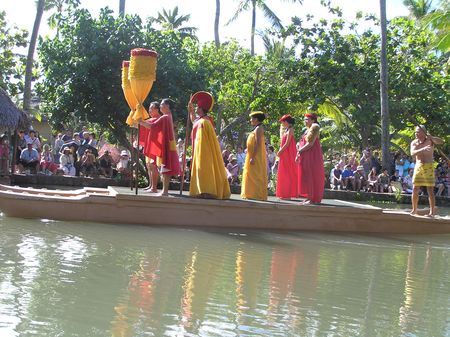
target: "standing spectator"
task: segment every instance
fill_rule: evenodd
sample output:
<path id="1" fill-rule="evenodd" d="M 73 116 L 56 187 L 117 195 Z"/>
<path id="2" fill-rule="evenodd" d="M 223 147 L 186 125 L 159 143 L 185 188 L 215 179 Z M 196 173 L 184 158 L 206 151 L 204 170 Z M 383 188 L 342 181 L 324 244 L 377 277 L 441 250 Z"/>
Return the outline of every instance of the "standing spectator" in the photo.
<path id="1" fill-rule="evenodd" d="M 25 136 L 25 138 L 27 142 L 31 142 L 33 148 L 37 150 L 38 152 L 38 154 L 41 150 L 41 143 L 38 137 L 36 137 L 36 131 L 32 130 L 31 130 L 28 132 L 28 136 Z"/>
<path id="2" fill-rule="evenodd" d="M 58 133 L 54 143 L 53 154 L 54 162 L 57 164 L 59 164 L 60 153 L 63 143 L 64 145 L 63 137 L 62 133 Z"/>
<path id="3" fill-rule="evenodd" d="M 360 159 L 360 165 L 363 166 L 364 171 L 367 177 L 371 169 L 371 165 L 370 152 L 368 149 L 364 149 L 363 152 L 362 156 Z"/>
<path id="4" fill-rule="evenodd" d="M 30 140 L 27 143 L 27 148 L 23 150 L 22 151 L 20 157 L 20 163 L 24 169 L 25 168 L 28 171 L 33 174 L 36 174 L 38 170 L 39 162 L 39 155 L 38 151 L 34 148 L 33 149 L 33 144 Z"/>
<path id="5" fill-rule="evenodd" d="M 268 168 L 268 172 L 271 172 L 272 170 L 272 168 L 275 163 L 276 159 L 276 155 L 274 147 L 271 145 L 270 144 L 267 148 L 267 156 Z"/>
<path id="6" fill-rule="evenodd" d="M 7 175 L 9 171 L 9 145 L 8 136 L 4 133 L 0 138 L 0 176 Z"/>
<path id="7" fill-rule="evenodd" d="M 376 150 L 371 157 L 370 159 L 371 163 L 372 170 L 375 167 L 377 175 L 380 174 L 381 168 L 381 164 L 379 158 L 379 154 Z"/>
<path id="8" fill-rule="evenodd" d="M 356 171 L 359 163 L 358 164 L 357 156 L 356 152 L 353 152 L 350 157 L 348 164 L 350 165 L 350 168 L 353 172 Z"/>
<path id="9" fill-rule="evenodd" d="M 445 187 L 445 185 L 446 177 L 444 172 L 438 173 L 440 172 L 437 172 L 435 173 L 436 177 L 436 196 L 442 196 L 443 192 L 445 192 L 446 185 Z"/>
<path id="10" fill-rule="evenodd" d="M 242 146 L 238 146 L 237 151 L 236 157 L 240 172 L 242 173 L 245 160 L 246 154 L 244 151 Z"/>
<path id="11" fill-rule="evenodd" d="M 90 132 L 92 133 L 89 133 L 89 140 L 88 144 L 93 147 L 96 148 L 97 148 L 97 143 L 96 134 L 94 132 Z"/>
<path id="12" fill-rule="evenodd" d="M 276 196 L 281 199 L 290 199 L 298 196 L 298 185 L 292 182 L 298 181 L 298 169 L 295 161 L 296 153 L 296 144 L 293 126 L 295 122 L 294 118 L 290 115 L 284 115 L 279 120 L 284 128 L 281 133 L 281 141 L 280 148 L 277 154 L 279 158 L 278 165 L 276 192 Z"/>
<path id="13" fill-rule="evenodd" d="M 311 204 L 320 203 L 323 197 L 324 191 L 324 184 L 325 180 L 323 156 L 320 141 L 320 127 L 317 121 L 317 117 L 314 113 L 309 113 L 304 115 L 304 123 L 307 128 L 299 143 L 297 157 L 299 166 L 298 177 L 298 189 L 299 195 L 307 198 L 304 203 L 307 204 Z"/>
<path id="14" fill-rule="evenodd" d="M 245 161 L 242 181 L 241 196 L 244 199 L 267 200 L 268 192 L 267 188 L 268 182 L 267 170 L 268 166 L 267 161 L 267 154 L 265 144 L 263 122 L 265 118 L 265 114 L 259 110 L 254 112 L 250 113 L 250 124 L 254 127 L 247 139 L 247 155 Z"/>
<path id="15" fill-rule="evenodd" d="M 397 152 L 394 157 L 394 161 L 395 169 L 396 170 L 399 172 L 399 176 L 402 177 L 403 177 L 404 163 L 403 156 L 398 152 Z"/>

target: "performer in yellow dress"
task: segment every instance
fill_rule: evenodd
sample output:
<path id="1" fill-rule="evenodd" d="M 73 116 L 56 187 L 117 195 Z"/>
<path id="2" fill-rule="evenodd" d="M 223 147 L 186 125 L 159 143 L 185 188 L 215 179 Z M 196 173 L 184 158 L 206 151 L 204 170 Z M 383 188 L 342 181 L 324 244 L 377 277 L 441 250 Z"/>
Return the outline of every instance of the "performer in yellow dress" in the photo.
<path id="1" fill-rule="evenodd" d="M 193 156 L 191 166 L 190 195 L 198 197 L 207 198 L 228 199 L 231 195 L 224 162 L 221 153 L 219 144 L 214 129 L 212 119 L 206 114 L 212 109 L 213 103 L 213 98 L 211 94 L 206 92 L 201 91 L 193 95 L 188 105 L 191 120 L 193 124 L 192 139 L 192 152 Z M 194 103 L 198 104 L 194 110 Z"/>
<path id="2" fill-rule="evenodd" d="M 241 193 L 241 197 L 245 199 L 267 200 L 268 192 L 267 187 L 268 183 L 267 162 L 267 158 L 264 135 L 264 129 L 262 123 L 265 118 L 265 114 L 260 111 L 250 113 L 251 121 L 250 119 L 251 124 L 254 128 L 247 138 L 247 153 L 244 166 Z"/>

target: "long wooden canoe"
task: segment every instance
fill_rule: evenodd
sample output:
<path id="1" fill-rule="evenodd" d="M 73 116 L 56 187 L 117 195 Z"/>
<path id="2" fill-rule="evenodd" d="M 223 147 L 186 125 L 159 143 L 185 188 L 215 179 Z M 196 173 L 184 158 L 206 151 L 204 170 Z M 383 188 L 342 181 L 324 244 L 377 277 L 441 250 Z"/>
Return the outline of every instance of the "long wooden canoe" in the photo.
<path id="1" fill-rule="evenodd" d="M 200 199 L 185 197 L 160 197 L 142 192 L 136 195 L 125 188 L 110 187 L 106 189 L 100 188 L 87 188 L 69 191 L 26 188 L 0 185 L 0 211 L 11 217 L 53 219 L 57 220 L 149 225 L 156 226 L 206 227 L 296 231 L 316 231 L 339 232 L 423 234 L 435 234 L 450 233 L 450 216 L 439 216 L 432 218 L 413 216 L 404 211 L 394 210 L 384 210 L 378 207 L 366 206 L 345 202 L 326 202 L 320 205 L 301 205 L 297 202 L 283 202 L 274 200 L 265 202 L 242 200 L 222 200 Z"/>

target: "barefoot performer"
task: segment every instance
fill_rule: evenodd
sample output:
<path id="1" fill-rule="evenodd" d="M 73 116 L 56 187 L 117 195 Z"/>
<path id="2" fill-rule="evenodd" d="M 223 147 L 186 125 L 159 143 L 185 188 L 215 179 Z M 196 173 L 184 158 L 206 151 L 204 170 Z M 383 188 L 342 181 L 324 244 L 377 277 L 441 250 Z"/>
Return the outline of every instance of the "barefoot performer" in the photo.
<path id="1" fill-rule="evenodd" d="M 231 195 L 226 171 L 221 153 L 219 144 L 214 129 L 214 124 L 212 118 L 206 114 L 212 109 L 214 102 L 212 95 L 208 92 L 200 91 L 193 95 L 188 105 L 190 119 L 193 124 L 192 137 L 192 156 L 190 186 L 190 195 L 203 198 L 228 199 Z M 196 108 L 193 107 L 196 103 Z"/>
<path id="2" fill-rule="evenodd" d="M 411 215 L 418 215 L 418 203 L 420 187 L 424 185 L 427 189 L 430 209 L 428 214 L 429 218 L 435 216 L 435 198 L 434 194 L 435 178 L 433 163 L 433 159 L 434 145 L 438 145 L 443 143 L 442 139 L 428 135 L 424 126 L 419 124 L 415 129 L 415 140 L 412 141 L 410 147 L 411 156 L 415 156 L 416 162 L 414 169 L 413 181 L 412 204 L 412 208 Z"/>

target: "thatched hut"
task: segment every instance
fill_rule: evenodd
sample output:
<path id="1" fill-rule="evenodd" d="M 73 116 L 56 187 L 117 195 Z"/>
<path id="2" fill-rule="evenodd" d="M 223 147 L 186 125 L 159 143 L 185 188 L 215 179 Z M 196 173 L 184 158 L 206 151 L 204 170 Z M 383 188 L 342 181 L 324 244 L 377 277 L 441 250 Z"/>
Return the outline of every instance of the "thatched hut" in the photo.
<path id="1" fill-rule="evenodd" d="M 0 130 L 8 130 L 13 131 L 18 129 L 22 129 L 27 130 L 30 126 L 30 120 L 25 112 L 17 108 L 5 91 L 0 87 Z"/>

